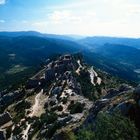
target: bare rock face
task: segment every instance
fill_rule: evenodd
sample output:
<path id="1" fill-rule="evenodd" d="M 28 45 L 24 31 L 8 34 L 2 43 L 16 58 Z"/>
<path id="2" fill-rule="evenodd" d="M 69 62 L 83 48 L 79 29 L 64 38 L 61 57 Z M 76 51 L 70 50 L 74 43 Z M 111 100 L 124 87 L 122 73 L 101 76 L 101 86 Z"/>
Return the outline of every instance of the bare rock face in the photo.
<path id="1" fill-rule="evenodd" d="M 6 112 L 0 115 L 0 126 L 5 125 L 3 124 L 7 123 L 12 120 L 12 118 L 10 114 L 8 113 L 10 112 Z"/>
<path id="2" fill-rule="evenodd" d="M 57 61 L 53 61 L 52 63 L 48 64 L 45 74 L 45 79 L 46 81 L 55 79 L 55 74 L 62 74 L 69 69 L 72 69 L 73 68 L 72 63 L 72 59 L 71 55 L 63 55 L 65 56 L 61 56 Z"/>
<path id="3" fill-rule="evenodd" d="M 57 95 L 61 93 L 62 89 L 61 85 L 60 87 L 55 87 L 51 92 L 52 95 Z"/>
<path id="4" fill-rule="evenodd" d="M 21 97 L 25 95 L 24 94 L 18 90 L 13 92 L 8 93 L 0 98 L 0 106 L 8 106 L 6 105 L 10 104 L 15 100 L 16 100 Z"/>

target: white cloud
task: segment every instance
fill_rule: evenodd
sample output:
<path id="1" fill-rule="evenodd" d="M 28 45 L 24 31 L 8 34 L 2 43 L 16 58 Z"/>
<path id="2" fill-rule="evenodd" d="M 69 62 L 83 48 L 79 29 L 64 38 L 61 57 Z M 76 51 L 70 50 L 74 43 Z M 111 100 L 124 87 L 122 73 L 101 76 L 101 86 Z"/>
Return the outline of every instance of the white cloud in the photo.
<path id="1" fill-rule="evenodd" d="M 6 3 L 6 0 L 0 0 L 0 5 L 2 5 Z"/>
<path id="2" fill-rule="evenodd" d="M 139 15 L 140 13 L 140 4 L 128 4 L 126 5 L 126 9 L 128 12 L 128 16 Z"/>
<path id="3" fill-rule="evenodd" d="M 140 0 L 72 0 L 69 2 L 65 2 L 57 5 L 45 6 L 41 8 L 41 17 L 37 16 L 32 20 L 28 21 L 24 20 L 17 23 L 19 29 L 21 29 L 21 24 L 22 24 L 24 28 L 31 30 L 37 30 L 43 32 L 61 34 L 74 34 L 95 35 L 100 35 L 121 36 L 140 36 L 140 27 L 139 29 L 140 19 L 139 17 L 140 13 Z M 38 12 L 39 11 L 40 13 L 40 9 L 36 11 Z M 0 23 L 1 21 L 4 23 L 1 19 Z"/>
<path id="4" fill-rule="evenodd" d="M 76 0 L 74 1 L 72 0 L 71 3 L 67 3 L 60 5 L 49 7 L 49 14 L 42 19 L 42 21 L 36 22 L 33 23 L 33 27 L 36 29 L 40 31 L 51 33 L 60 34 L 74 34 L 93 35 L 98 35 L 119 36 L 127 36 L 131 37 L 133 36 L 137 37 L 140 36 L 140 31 L 139 27 L 140 21 L 139 17 L 140 13 L 140 1 L 138 0 Z"/>
<path id="5" fill-rule="evenodd" d="M 55 11 L 49 14 L 48 17 L 49 22 L 51 22 L 52 24 L 56 24 L 71 23 L 77 23 L 81 22 L 81 18 L 77 15 L 73 14 L 71 11 L 65 10 L 57 10 L 59 11 Z"/>
<path id="6" fill-rule="evenodd" d="M 0 20 L 0 23 L 5 23 L 5 20 Z"/>

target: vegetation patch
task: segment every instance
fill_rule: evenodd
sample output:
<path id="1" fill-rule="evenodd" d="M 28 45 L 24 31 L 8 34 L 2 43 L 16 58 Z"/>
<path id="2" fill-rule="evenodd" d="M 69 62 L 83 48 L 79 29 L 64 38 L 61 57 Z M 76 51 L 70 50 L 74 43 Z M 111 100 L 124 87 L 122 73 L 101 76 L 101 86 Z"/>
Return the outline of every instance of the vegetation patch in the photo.
<path id="1" fill-rule="evenodd" d="M 16 65 L 14 66 L 7 71 L 6 73 L 9 74 L 15 74 L 23 71 L 27 69 L 27 67 L 19 65 Z"/>
<path id="2" fill-rule="evenodd" d="M 72 103 L 68 106 L 68 110 L 69 109 L 71 114 L 80 113 L 82 113 L 84 108 L 84 104 L 83 104 L 79 102 L 75 102 L 77 103 Z"/>
<path id="3" fill-rule="evenodd" d="M 110 115 L 106 113 L 100 113 L 97 117 L 96 126 L 89 126 L 80 130 L 79 131 L 75 136 L 74 140 L 103 140 L 101 139 L 106 140 L 138 140 L 138 135 L 137 130 L 133 122 L 131 121 L 127 118 L 117 114 L 114 114 Z"/>

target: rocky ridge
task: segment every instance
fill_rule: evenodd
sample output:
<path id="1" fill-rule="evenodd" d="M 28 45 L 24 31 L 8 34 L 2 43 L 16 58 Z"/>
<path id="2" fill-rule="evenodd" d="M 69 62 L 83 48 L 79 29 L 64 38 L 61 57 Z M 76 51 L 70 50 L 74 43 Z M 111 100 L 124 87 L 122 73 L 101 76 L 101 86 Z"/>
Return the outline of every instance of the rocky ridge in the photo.
<path id="1" fill-rule="evenodd" d="M 128 84 L 121 81 L 113 77 L 108 74 L 97 69 L 89 66 L 83 61 L 82 56 L 78 54 L 74 55 L 68 55 L 61 56 L 55 60 L 50 62 L 39 72 L 36 75 L 29 79 L 26 85 L 16 91 L 9 92 L 5 91 L 0 93 L 0 103 L 2 116 L 6 111 L 9 115 L 9 119 L 2 121 L 0 128 L 1 133 L 3 133 L 1 137 L 11 140 L 21 139 L 25 140 L 32 139 L 64 139 L 60 136 L 63 132 L 70 131 L 76 131 L 80 128 L 86 126 L 95 122 L 97 114 L 102 111 L 111 113 L 119 110 L 125 115 L 131 115 L 130 111 L 131 111 L 134 106 L 134 104 L 139 103 L 140 98 L 139 93 L 139 88 L 136 89 Z M 8 122 L 13 121 L 10 123 Z M 8 124 L 5 126 L 3 125 Z"/>

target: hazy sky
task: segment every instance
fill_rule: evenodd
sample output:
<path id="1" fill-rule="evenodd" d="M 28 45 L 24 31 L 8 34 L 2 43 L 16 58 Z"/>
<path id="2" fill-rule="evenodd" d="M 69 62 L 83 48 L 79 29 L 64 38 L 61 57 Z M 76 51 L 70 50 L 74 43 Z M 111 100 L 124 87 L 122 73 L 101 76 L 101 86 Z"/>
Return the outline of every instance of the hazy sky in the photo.
<path id="1" fill-rule="evenodd" d="M 47 33 L 64 34 L 71 34 L 94 35 L 100 35 L 117 36 L 140 37 L 140 0 L 0 0 L 0 31 L 11 31 L 30 30 L 34 30 Z"/>

